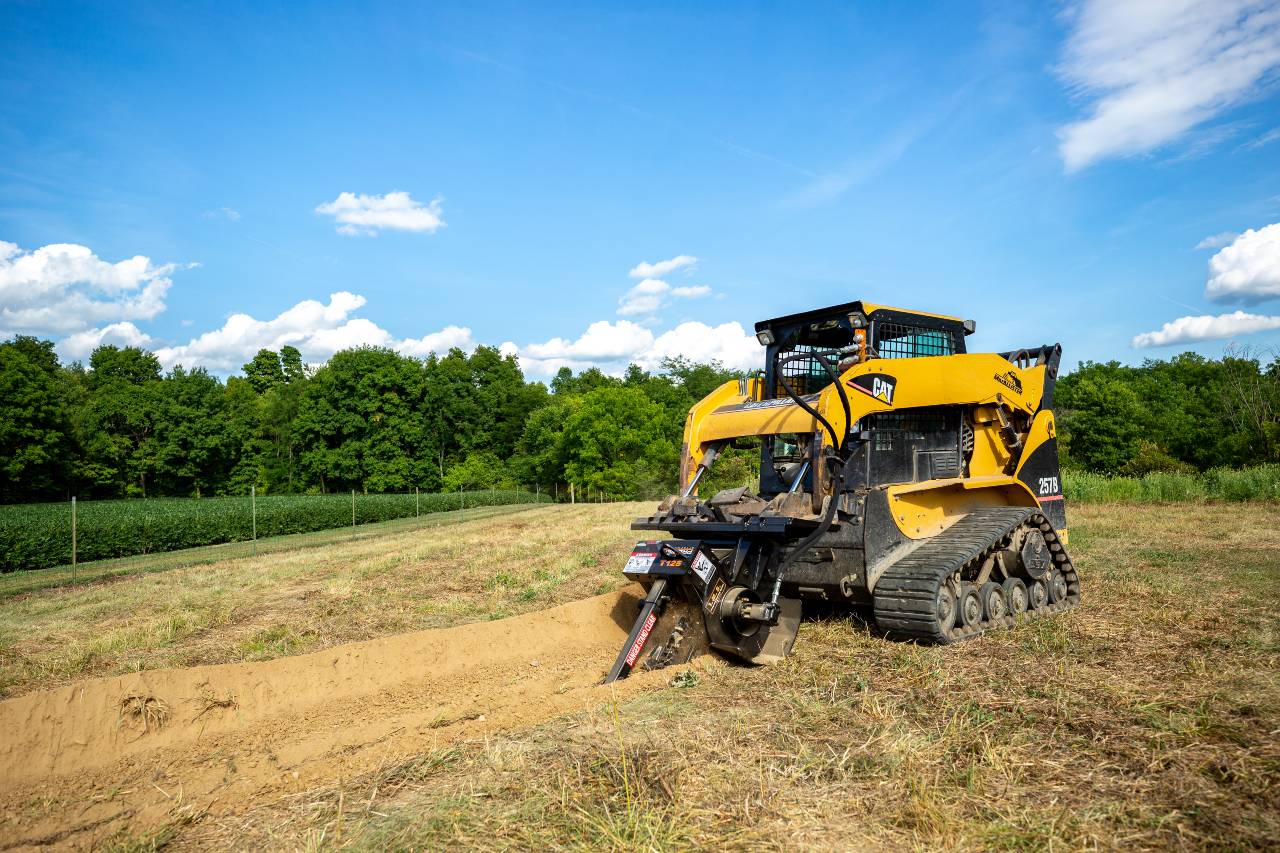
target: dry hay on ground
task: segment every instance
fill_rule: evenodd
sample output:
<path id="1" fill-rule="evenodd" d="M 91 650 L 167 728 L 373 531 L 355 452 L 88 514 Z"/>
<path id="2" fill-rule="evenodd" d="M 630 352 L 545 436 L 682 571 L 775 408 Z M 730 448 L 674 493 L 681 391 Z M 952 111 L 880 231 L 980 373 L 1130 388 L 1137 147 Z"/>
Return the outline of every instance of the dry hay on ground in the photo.
<path id="1" fill-rule="evenodd" d="M 886 642 L 856 620 L 837 618 L 804 623 L 794 656 L 780 667 L 750 670 L 707 662 L 666 689 L 667 675 L 627 685 L 613 703 L 607 690 L 590 691 L 592 707 L 532 728 L 467 729 L 477 721 L 457 720 L 455 736 L 347 773 L 340 755 L 296 791 L 264 790 L 259 804 L 246 810 L 171 803 L 158 823 L 106 824 L 93 832 L 123 843 L 171 841 L 179 848 L 388 849 L 581 847 L 585 849 L 1008 848 L 1259 849 L 1280 841 L 1280 546 L 1274 535 L 1280 507 L 1203 506 L 1073 507 L 1072 549 L 1085 586 L 1081 610 L 950 648 L 923 648 Z M 603 644 L 576 665 L 598 676 L 612 654 Z M 384 708 L 372 701 L 360 709 L 364 722 L 387 720 Z M 450 732 L 448 715 L 422 720 L 426 733 Z M 71 799 L 49 804 L 67 814 L 85 806 Z M 614 522 L 623 528 L 631 512 L 621 511 Z"/>

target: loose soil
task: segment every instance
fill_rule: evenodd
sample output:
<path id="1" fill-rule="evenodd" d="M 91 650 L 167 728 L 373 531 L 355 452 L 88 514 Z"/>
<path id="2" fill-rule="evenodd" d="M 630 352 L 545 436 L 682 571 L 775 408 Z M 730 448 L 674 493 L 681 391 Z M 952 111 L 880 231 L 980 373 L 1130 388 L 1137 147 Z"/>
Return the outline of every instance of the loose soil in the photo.
<path id="1" fill-rule="evenodd" d="M 493 730 L 525 725 L 632 694 L 673 673 L 657 673 L 609 687 L 597 686 L 603 669 L 621 647 L 634 616 L 641 590 L 632 588 L 509 619 L 420 632 L 340 646 L 312 654 L 260 662 L 159 670 L 93 680 L 0 702 L 0 770 L 4 849 L 53 843 L 89 847 L 125 824 L 136 830 L 172 819 L 177 810 L 224 816 L 253 804 L 337 778 L 368 772 L 461 739 L 473 739 Z"/>

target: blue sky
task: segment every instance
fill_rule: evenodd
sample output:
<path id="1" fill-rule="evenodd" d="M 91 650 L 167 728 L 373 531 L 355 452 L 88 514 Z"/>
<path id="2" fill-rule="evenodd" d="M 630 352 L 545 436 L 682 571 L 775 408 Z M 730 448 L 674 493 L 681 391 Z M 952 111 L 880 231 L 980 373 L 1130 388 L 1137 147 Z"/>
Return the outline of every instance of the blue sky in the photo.
<path id="1" fill-rule="evenodd" d="M 97 342 L 144 344 L 165 361 L 232 371 L 260 347 L 294 343 L 314 362 L 343 346 L 374 342 L 417 355 L 454 345 L 503 344 L 538 378 L 565 364 L 613 369 L 678 353 L 746 366 L 761 357 L 749 327 L 757 319 L 859 298 L 976 318 L 971 347 L 994 350 L 1061 340 L 1067 361 L 1165 357 L 1189 348 L 1216 357 L 1231 343 L 1276 348 L 1280 334 L 1280 3 L 1243 0 L 1089 3 L 946 3 L 902 13 L 890 4 L 377 4 L 372 6 L 0 3 L 0 336 L 27 332 L 56 340 L 65 358 L 84 357 Z"/>

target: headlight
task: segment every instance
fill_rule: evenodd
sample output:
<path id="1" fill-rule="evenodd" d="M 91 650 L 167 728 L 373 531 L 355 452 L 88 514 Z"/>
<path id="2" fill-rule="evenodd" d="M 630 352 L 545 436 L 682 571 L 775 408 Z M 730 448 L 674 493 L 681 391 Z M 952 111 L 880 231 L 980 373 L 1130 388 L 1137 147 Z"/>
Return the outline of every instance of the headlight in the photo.
<path id="1" fill-rule="evenodd" d="M 761 345 L 767 346 L 771 345 L 775 342 L 775 338 L 771 330 L 766 329 L 758 332 L 757 334 L 757 338 Z"/>

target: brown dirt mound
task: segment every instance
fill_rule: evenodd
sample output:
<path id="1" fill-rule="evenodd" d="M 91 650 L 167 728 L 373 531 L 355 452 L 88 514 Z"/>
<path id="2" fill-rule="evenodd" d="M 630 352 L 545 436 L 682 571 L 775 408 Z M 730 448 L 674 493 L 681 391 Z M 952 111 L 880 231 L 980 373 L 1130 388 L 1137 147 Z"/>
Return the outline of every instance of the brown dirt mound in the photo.
<path id="1" fill-rule="evenodd" d="M 670 676 L 652 672 L 605 689 L 596 685 L 621 646 L 636 611 L 638 587 L 510 619 L 414 633 L 346 645 L 311 654 L 263 662 L 149 671 L 93 680 L 0 702 L 0 848 L 52 843 L 88 846 L 126 823 L 134 831 L 171 819 L 178 811 L 226 814 L 273 797 L 366 772 L 453 741 L 474 737 L 490 730 L 528 724 L 640 690 Z"/>

